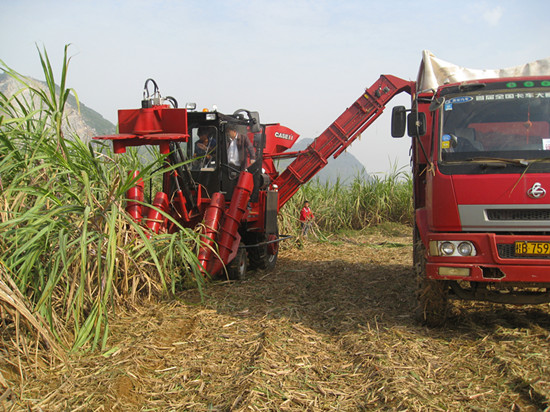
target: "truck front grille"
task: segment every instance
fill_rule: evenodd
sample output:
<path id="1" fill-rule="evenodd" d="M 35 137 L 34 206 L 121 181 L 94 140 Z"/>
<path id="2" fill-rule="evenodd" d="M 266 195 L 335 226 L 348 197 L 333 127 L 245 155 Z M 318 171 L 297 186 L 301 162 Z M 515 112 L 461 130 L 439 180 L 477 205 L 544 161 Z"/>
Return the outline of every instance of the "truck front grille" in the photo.
<path id="1" fill-rule="evenodd" d="M 515 256 L 515 249 L 514 244 L 497 244 L 497 249 L 499 257 L 503 259 L 546 259 L 546 260 L 550 259 L 550 256 Z"/>
<path id="2" fill-rule="evenodd" d="M 504 221 L 502 220 L 511 221 L 539 221 L 550 220 L 550 209 L 487 209 L 486 211 L 487 219 L 490 221 Z"/>

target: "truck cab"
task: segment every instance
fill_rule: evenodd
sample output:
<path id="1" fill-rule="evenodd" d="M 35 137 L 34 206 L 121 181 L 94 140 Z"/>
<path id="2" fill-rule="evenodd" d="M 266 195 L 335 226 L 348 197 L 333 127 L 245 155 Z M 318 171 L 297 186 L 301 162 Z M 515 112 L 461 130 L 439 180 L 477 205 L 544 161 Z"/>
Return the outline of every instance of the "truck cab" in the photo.
<path id="1" fill-rule="evenodd" d="M 482 300 L 501 303 L 526 304 L 550 302 L 550 196 L 550 98 L 550 76 L 499 77 L 446 83 L 427 91 L 418 90 L 408 117 L 408 131 L 412 138 L 415 219 L 414 238 L 414 263 L 419 285 L 417 294 L 419 304 L 417 316 L 424 323 L 435 325 L 443 323 L 449 310 L 448 299 Z M 393 126 L 394 134 L 400 135 L 403 129 L 405 108 L 394 108 Z"/>

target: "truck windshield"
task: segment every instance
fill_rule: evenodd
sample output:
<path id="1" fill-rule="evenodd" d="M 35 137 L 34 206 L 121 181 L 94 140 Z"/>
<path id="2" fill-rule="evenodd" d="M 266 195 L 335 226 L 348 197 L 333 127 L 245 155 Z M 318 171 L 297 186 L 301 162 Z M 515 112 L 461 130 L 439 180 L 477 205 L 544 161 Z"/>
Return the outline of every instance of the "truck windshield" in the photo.
<path id="1" fill-rule="evenodd" d="M 550 160 L 550 81 L 541 81 L 537 82 L 523 82 L 523 87 L 518 87 L 519 83 L 493 83 L 474 92 L 458 93 L 446 95 L 441 111 L 442 126 L 439 145 L 440 149 L 440 159 L 442 163 L 487 162 L 501 162 L 507 164 L 527 165 L 530 160 Z M 510 159 L 522 162 L 509 162 Z"/>

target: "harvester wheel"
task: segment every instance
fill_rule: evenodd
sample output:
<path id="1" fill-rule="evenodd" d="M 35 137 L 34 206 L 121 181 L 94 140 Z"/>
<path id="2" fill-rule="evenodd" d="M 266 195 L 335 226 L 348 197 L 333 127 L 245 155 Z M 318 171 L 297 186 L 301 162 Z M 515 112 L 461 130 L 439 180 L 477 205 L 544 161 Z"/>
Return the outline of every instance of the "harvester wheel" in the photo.
<path id="1" fill-rule="evenodd" d="M 426 278 L 426 250 L 415 227 L 413 243 L 414 268 L 417 281 L 417 305 L 415 313 L 416 320 L 422 324 L 431 327 L 436 327 L 441 326 L 445 323 L 449 311 L 448 292 L 448 286 L 445 281 Z"/>
<path id="2" fill-rule="evenodd" d="M 233 260 L 229 264 L 227 267 L 228 277 L 232 280 L 244 280 L 246 275 L 248 263 L 246 248 L 239 247 L 237 254 Z"/>

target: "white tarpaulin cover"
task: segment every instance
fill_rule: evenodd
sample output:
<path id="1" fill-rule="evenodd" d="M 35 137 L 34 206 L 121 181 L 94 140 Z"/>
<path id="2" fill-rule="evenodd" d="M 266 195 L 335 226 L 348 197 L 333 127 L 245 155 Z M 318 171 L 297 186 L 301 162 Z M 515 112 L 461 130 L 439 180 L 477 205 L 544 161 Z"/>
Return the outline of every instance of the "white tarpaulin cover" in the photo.
<path id="1" fill-rule="evenodd" d="M 550 75 L 550 57 L 518 66 L 501 69 L 490 69 L 484 70 L 464 68 L 435 57 L 430 51 L 424 49 L 417 80 L 417 87 L 419 91 L 422 90 L 437 89 L 440 85 L 447 83 L 452 83 L 478 79 L 527 76 Z"/>

